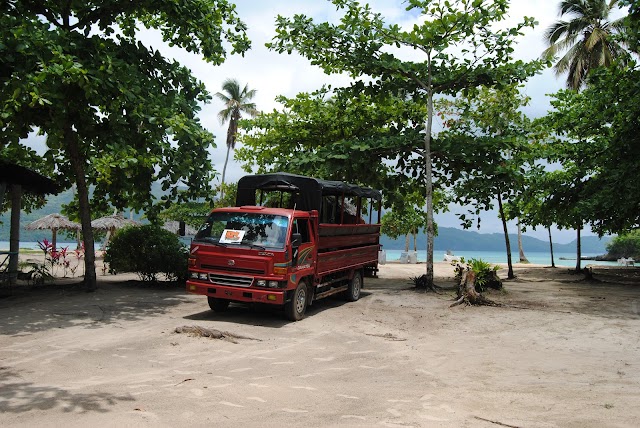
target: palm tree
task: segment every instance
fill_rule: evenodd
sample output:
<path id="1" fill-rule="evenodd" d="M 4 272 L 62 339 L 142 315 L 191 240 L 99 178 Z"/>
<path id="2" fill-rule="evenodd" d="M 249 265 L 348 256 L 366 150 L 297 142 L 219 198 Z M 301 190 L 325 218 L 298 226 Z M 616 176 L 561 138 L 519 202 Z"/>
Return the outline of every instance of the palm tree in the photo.
<path id="1" fill-rule="evenodd" d="M 253 117 L 258 114 L 255 104 L 248 102 L 257 94 L 255 89 L 250 90 L 246 84 L 242 90 L 239 83 L 236 79 L 226 79 L 223 83 L 222 89 L 224 93 L 218 92 L 214 95 L 225 103 L 225 108 L 218 113 L 218 117 L 222 125 L 229 120 L 229 126 L 227 132 L 227 137 L 226 141 L 227 149 L 226 157 L 223 169 L 221 184 L 225 184 L 225 177 L 230 151 L 235 148 L 236 137 L 238 129 L 238 124 L 242 113 L 246 113 Z"/>
<path id="2" fill-rule="evenodd" d="M 602 66 L 608 67 L 616 60 L 626 61 L 624 48 L 612 38 L 612 35 L 624 33 L 624 17 L 610 22 L 609 17 L 612 11 L 616 9 L 618 0 L 562 0 L 559 6 L 559 16 L 571 15 L 572 19 L 568 21 L 559 20 L 545 31 L 545 39 L 549 46 L 542 54 L 542 59 L 553 60 L 558 53 L 566 51 L 554 67 L 557 76 L 567 72 L 567 87 L 577 91 L 583 85 L 590 70 Z"/>

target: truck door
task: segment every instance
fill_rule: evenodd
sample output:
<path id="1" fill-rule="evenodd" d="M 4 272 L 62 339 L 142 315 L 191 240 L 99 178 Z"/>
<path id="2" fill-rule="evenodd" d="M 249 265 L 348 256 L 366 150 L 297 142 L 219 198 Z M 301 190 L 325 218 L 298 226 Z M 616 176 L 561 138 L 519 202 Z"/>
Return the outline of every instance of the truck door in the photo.
<path id="1" fill-rule="evenodd" d="M 312 266 L 314 262 L 314 246 L 311 237 L 310 225 L 308 219 L 295 219 L 293 224 L 292 233 L 299 234 L 302 239 L 298 248 L 294 250 L 292 264 L 299 269 L 307 268 Z"/>

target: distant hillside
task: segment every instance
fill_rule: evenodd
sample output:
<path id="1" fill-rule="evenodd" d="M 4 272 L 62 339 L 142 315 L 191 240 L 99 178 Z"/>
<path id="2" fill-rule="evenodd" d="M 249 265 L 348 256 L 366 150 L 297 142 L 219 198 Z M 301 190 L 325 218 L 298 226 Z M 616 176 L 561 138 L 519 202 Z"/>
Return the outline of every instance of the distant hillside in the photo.
<path id="1" fill-rule="evenodd" d="M 477 232 L 444 227 L 440 227 L 434 241 L 434 251 L 444 251 L 449 250 L 454 251 L 505 251 L 504 235 L 499 233 L 483 234 Z M 599 239 L 593 235 L 581 238 L 582 252 L 586 253 L 605 254 L 608 238 Z M 524 252 L 549 252 L 549 243 L 530 236 L 522 235 Z M 404 250 L 405 238 L 394 240 L 384 235 L 381 240 L 384 249 Z M 554 252 L 560 252 L 571 253 L 576 251 L 576 241 L 565 244 L 554 243 Z M 418 237 L 418 248 L 424 250 L 426 246 L 426 235 L 421 233 Z M 511 248 L 513 252 L 517 252 L 517 235 L 510 235 Z"/>

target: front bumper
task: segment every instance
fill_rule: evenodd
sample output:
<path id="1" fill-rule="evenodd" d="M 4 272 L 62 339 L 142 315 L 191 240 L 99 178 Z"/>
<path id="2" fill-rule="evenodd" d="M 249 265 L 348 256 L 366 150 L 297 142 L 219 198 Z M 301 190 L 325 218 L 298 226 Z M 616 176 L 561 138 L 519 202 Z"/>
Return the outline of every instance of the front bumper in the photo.
<path id="1" fill-rule="evenodd" d="M 251 303 L 261 303 L 279 305 L 283 305 L 285 302 L 286 291 L 281 289 L 276 290 L 272 289 L 260 289 L 252 288 L 223 286 L 210 283 L 188 280 L 186 284 L 186 290 L 191 293 L 205 295 L 211 297 L 235 301 Z"/>

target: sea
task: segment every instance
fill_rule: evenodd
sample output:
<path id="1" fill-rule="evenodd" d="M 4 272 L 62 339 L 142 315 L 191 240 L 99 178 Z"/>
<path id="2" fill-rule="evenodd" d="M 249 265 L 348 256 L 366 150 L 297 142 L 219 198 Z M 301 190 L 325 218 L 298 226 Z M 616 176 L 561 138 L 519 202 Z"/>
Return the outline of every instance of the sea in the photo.
<path id="1" fill-rule="evenodd" d="M 453 255 L 466 258 L 464 260 L 479 259 L 489 263 L 507 263 L 507 259 L 506 252 L 492 251 L 455 251 Z M 564 266 L 575 267 L 576 263 L 576 253 L 554 252 L 554 260 L 556 266 Z M 525 255 L 530 263 L 551 266 L 551 258 L 549 252 L 525 252 Z M 395 250 L 385 249 L 387 262 L 399 261 L 403 250 Z M 610 262 L 587 260 L 583 260 L 581 264 L 584 268 L 587 264 L 610 265 L 617 265 L 617 262 Z M 27 249 L 40 249 L 38 242 L 20 242 L 20 248 Z M 426 262 L 426 250 L 417 250 L 417 262 Z M 444 251 L 434 251 L 434 261 L 443 261 L 445 253 Z M 58 242 L 58 247 L 68 247 L 71 249 L 76 249 L 76 243 Z M 0 251 L 9 251 L 9 245 L 8 241 L 0 241 Z M 512 253 L 512 262 L 516 264 L 519 260 L 518 253 Z M 581 257 L 594 257 L 602 254 L 588 253 L 583 253 Z M 101 243 L 96 243 L 95 248 L 99 250 Z M 188 241 L 184 243 L 188 246 Z"/>
<path id="2" fill-rule="evenodd" d="M 20 241 L 19 248 L 29 250 L 39 250 L 41 249 L 38 242 Z M 57 241 L 56 245 L 59 249 L 62 248 L 67 247 L 71 250 L 76 249 L 77 245 L 76 241 L 72 242 L 61 242 Z M 9 241 L 0 241 L 0 251 L 9 251 L 10 245 Z M 97 250 L 101 248 L 102 244 L 101 242 L 95 242 L 95 249 Z M 50 236 L 47 240 L 51 241 Z"/>
<path id="3" fill-rule="evenodd" d="M 507 256 L 506 252 L 492 251 L 455 251 L 453 255 L 459 257 L 464 257 L 465 260 L 475 259 L 479 259 L 489 263 L 507 263 Z M 549 252 L 525 252 L 525 256 L 531 264 L 538 264 L 547 266 L 551 266 L 551 257 Z M 554 252 L 554 261 L 556 266 L 561 266 L 576 267 L 576 253 Z M 404 250 L 392 250 L 386 249 L 386 261 L 398 261 Z M 581 266 L 583 267 L 588 264 L 609 265 L 617 265 L 617 262 L 610 262 L 587 260 L 582 259 Z M 418 262 L 426 262 L 426 250 L 417 250 L 417 257 Z M 436 251 L 434 253 L 434 261 L 444 261 L 445 251 Z M 512 253 L 512 263 L 517 263 L 519 260 L 519 253 Z M 603 254 L 587 253 L 582 253 L 582 257 L 594 257 Z"/>

